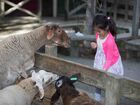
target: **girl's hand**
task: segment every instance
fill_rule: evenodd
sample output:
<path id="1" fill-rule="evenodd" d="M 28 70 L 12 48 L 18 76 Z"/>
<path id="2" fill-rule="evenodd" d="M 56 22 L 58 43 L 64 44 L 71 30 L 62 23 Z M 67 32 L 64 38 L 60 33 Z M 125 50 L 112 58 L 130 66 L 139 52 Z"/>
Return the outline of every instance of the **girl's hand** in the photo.
<path id="1" fill-rule="evenodd" d="M 94 49 L 97 48 L 97 44 L 95 42 L 92 42 L 90 43 L 91 47 L 92 48 Z"/>

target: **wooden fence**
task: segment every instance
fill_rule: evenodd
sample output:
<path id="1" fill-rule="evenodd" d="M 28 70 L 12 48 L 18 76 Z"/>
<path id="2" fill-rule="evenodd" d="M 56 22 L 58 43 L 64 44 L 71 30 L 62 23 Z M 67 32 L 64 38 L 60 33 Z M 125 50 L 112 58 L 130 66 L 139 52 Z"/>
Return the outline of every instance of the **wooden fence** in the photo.
<path id="1" fill-rule="evenodd" d="M 13 2 L 9 0 L 0 0 L 0 17 L 4 17 L 9 14 L 13 13 L 14 11 L 18 10 L 32 17 L 34 17 L 38 19 L 40 19 L 41 15 L 41 11 L 42 5 L 41 4 L 41 0 L 38 1 L 38 6 L 39 8 L 38 7 L 39 10 L 37 14 L 36 14 L 32 12 L 30 12 L 32 11 L 24 8 L 22 7 L 27 4 L 27 3 L 31 1 L 32 0 L 21 0 L 20 2 L 16 3 Z M 5 6 L 7 5 L 11 7 L 8 9 L 7 10 Z"/>
<path id="2" fill-rule="evenodd" d="M 94 69 L 87 66 L 84 66 L 80 64 L 74 63 L 73 62 L 64 60 L 56 57 L 52 57 L 42 53 L 36 53 L 35 56 L 35 66 L 41 68 L 39 69 L 43 69 L 62 75 L 68 75 L 66 74 L 70 72 L 73 73 L 81 73 L 81 77 L 80 81 L 81 81 L 87 84 L 98 87 L 104 90 L 105 90 L 105 105 L 120 105 L 120 97 L 123 96 L 133 100 L 136 101 L 140 102 L 140 82 L 134 80 L 128 79 L 124 77 L 117 76 L 109 73 Z"/>

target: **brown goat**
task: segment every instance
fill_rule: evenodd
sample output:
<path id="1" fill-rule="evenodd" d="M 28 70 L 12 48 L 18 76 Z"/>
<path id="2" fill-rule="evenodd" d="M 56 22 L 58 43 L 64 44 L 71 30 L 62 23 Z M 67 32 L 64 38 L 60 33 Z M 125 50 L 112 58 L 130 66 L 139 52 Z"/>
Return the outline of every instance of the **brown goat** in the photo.
<path id="1" fill-rule="evenodd" d="M 76 90 L 74 85 L 72 84 L 76 81 L 77 81 L 75 76 L 73 79 L 73 76 L 69 78 L 70 77 L 63 76 L 61 77 L 56 81 L 55 85 L 56 91 L 52 97 L 51 100 L 51 105 L 52 105 L 56 104 L 54 103 L 59 99 L 60 95 L 63 101 L 63 105 L 101 105 L 101 104 L 97 102 L 90 98 L 87 94 L 83 92 L 78 92 L 80 91 Z"/>

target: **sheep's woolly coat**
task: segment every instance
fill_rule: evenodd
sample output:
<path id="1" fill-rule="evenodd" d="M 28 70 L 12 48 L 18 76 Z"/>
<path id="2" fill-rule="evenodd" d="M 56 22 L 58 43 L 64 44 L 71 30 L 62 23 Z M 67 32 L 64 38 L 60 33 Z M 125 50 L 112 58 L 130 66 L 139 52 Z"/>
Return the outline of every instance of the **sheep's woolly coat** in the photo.
<path id="1" fill-rule="evenodd" d="M 1 90 L 0 91 L 0 105 L 31 105 L 31 103 L 35 95 L 37 94 L 38 90 L 34 85 L 33 80 L 32 82 L 31 78 L 27 78 L 29 79 L 26 79 L 20 82 L 19 84 L 15 85 L 9 86 Z"/>

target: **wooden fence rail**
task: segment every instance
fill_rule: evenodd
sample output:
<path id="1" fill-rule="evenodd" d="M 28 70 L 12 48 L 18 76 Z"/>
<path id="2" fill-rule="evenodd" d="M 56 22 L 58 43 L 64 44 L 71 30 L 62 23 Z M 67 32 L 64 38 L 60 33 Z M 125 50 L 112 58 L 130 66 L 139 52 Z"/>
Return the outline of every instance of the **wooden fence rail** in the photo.
<path id="1" fill-rule="evenodd" d="M 69 73 L 81 73 L 81 77 L 80 81 L 84 82 L 84 83 L 98 87 L 104 90 L 105 90 L 105 105 L 119 105 L 120 101 L 120 97 L 123 96 L 124 96 L 130 99 L 140 102 L 140 82 L 128 79 L 124 77 L 117 76 L 109 73 L 94 69 L 87 66 L 84 66 L 80 64 L 69 61 L 55 57 L 52 57 L 45 54 L 39 53 L 37 52 L 35 55 L 35 66 L 40 68 L 43 69 L 56 73 L 60 75 L 66 75 Z"/>

